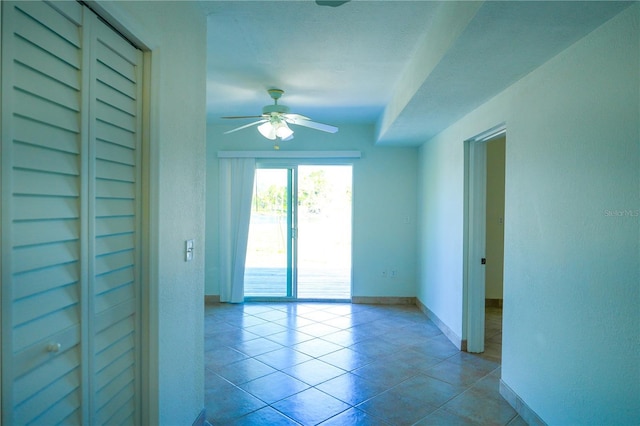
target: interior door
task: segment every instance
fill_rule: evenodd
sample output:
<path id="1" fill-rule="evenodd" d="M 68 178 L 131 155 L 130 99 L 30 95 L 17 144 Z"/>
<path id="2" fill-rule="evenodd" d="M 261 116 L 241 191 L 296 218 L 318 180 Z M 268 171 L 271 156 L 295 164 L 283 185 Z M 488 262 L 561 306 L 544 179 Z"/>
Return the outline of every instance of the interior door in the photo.
<path id="1" fill-rule="evenodd" d="M 88 395 L 82 385 L 84 377 L 82 361 L 86 356 L 82 341 L 82 319 L 86 304 L 82 303 L 83 268 L 82 253 L 86 243 L 83 239 L 83 207 L 80 201 L 86 184 L 82 175 L 82 72 L 82 7 L 76 3 L 65 5 L 65 14 L 45 3 L 27 2 L 2 3 L 2 73 L 2 332 L 3 424 L 27 424 L 39 421 L 81 423 L 88 420 L 81 403 Z"/>
<path id="2" fill-rule="evenodd" d="M 2 174 L 1 245 L 2 359 L 2 424 L 69 424 L 140 423 L 139 385 L 140 381 L 139 343 L 140 169 L 139 143 L 141 54 L 95 16 L 89 9 L 76 2 L 2 2 Z"/>
<path id="3" fill-rule="evenodd" d="M 141 206 L 140 187 L 141 183 L 140 150 L 141 107 L 142 53 L 92 14 L 90 61 L 89 160 L 88 164 L 89 182 L 89 274 L 88 336 L 90 365 L 89 372 L 91 387 L 91 424 L 139 424 L 140 390 L 140 288 Z"/>

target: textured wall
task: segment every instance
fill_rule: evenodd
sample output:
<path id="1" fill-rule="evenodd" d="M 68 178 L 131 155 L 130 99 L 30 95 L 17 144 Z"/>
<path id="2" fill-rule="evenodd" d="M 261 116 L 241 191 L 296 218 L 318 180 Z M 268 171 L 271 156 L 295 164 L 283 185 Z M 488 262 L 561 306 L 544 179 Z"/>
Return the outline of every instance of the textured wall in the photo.
<path id="1" fill-rule="evenodd" d="M 463 295 L 463 256 L 464 156 L 463 135 L 455 133 L 449 137 L 430 141 L 420 148 L 419 163 L 418 211 L 419 219 L 419 281 L 417 289 L 417 297 L 460 339 L 464 338 L 462 327 L 463 315 L 462 311 Z"/>
<path id="2" fill-rule="evenodd" d="M 341 127 L 338 133 L 328 134 L 300 127 L 295 128 L 295 139 L 289 142 L 282 142 L 280 151 L 295 150 L 358 150 L 362 152 L 362 158 L 353 161 L 353 295 L 369 297 L 414 297 L 416 281 L 416 193 L 417 148 L 377 148 L 373 144 L 373 131 L 371 126 L 351 125 Z M 272 143 L 264 138 L 253 128 L 226 135 L 222 133 L 237 124 L 231 122 L 229 126 L 209 126 L 207 146 L 207 229 L 206 294 L 219 295 L 218 266 L 218 165 L 217 152 L 236 150 L 272 150 Z M 398 269 L 397 278 L 382 277 L 382 270 Z M 409 223 L 404 222 L 408 216 Z"/>
<path id="3" fill-rule="evenodd" d="M 206 127 L 205 97 L 206 74 L 206 18 L 194 2 L 153 2 L 124 1 L 99 3 L 152 50 L 150 103 L 151 129 L 150 137 L 151 189 L 148 194 L 151 206 L 151 243 L 150 298 L 149 303 L 151 352 L 145 355 L 150 371 L 149 403 L 151 411 L 150 424 L 173 425 L 191 425 L 204 406 L 203 295 L 204 289 L 205 149 Z M 184 245 L 186 239 L 195 239 L 195 259 L 188 263 L 184 261 Z"/>
<path id="4" fill-rule="evenodd" d="M 419 208 L 424 221 L 420 235 L 420 278 L 418 296 L 454 330 L 461 330 L 462 278 L 459 266 L 462 262 L 463 141 L 502 122 L 507 122 L 503 352 L 502 380 L 548 424 L 637 424 L 640 420 L 640 355 L 639 264 L 640 242 L 640 185 L 639 118 L 640 114 L 639 29 L 640 5 L 635 4 L 425 144 L 421 149 L 420 169 L 421 183 Z M 431 255 L 441 247 L 449 248 L 450 261 L 457 269 L 432 271 L 438 265 Z M 448 211 L 430 210 L 430 205 L 450 196 Z"/>

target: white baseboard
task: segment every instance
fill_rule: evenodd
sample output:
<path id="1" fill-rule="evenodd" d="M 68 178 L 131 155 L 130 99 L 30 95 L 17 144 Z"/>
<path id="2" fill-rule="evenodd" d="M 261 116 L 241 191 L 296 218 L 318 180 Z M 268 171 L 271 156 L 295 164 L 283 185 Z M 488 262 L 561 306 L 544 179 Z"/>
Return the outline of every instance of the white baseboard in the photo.
<path id="1" fill-rule="evenodd" d="M 356 304 L 371 304 L 394 305 L 415 305 L 416 301 L 416 297 L 380 297 L 358 296 L 352 296 L 351 303 Z"/>
<path id="2" fill-rule="evenodd" d="M 499 391 L 502 396 L 514 409 L 527 424 L 531 426 L 546 426 L 547 424 L 538 416 L 536 412 L 529 407 L 507 384 L 500 380 L 500 384 Z"/>
<path id="3" fill-rule="evenodd" d="M 467 347 L 467 341 L 463 339 L 454 332 L 433 312 L 428 308 L 416 297 L 416 304 L 418 307 L 443 333 L 459 350 L 466 351 Z"/>
<path id="4" fill-rule="evenodd" d="M 206 409 L 203 408 L 192 425 L 193 426 L 204 426 L 209 425 L 209 424 L 206 419 Z"/>
<path id="5" fill-rule="evenodd" d="M 211 304 L 220 303 L 220 296 L 218 295 L 206 295 L 205 294 L 204 299 L 205 304 Z"/>

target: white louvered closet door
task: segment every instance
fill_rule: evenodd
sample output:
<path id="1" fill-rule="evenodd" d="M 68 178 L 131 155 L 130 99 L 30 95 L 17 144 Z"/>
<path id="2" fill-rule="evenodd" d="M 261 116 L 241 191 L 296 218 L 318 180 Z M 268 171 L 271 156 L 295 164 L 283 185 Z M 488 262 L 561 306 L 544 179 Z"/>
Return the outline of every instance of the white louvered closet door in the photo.
<path id="1" fill-rule="evenodd" d="M 1 245 L 2 305 L 2 425 L 43 424 L 140 424 L 140 177 L 141 53 L 77 2 L 2 2 L 2 104 Z"/>
<path id="2" fill-rule="evenodd" d="M 89 373 L 93 380 L 94 414 L 91 424 L 136 424 L 140 393 L 138 375 L 140 363 L 139 344 L 139 323 L 140 287 L 139 283 L 140 247 L 139 217 L 140 207 L 140 152 L 139 145 L 141 122 L 141 72 L 142 54 L 94 16 L 91 56 L 90 153 L 94 161 L 90 162 L 90 240 L 94 245 L 90 247 L 91 291 L 89 331 L 92 363 Z"/>

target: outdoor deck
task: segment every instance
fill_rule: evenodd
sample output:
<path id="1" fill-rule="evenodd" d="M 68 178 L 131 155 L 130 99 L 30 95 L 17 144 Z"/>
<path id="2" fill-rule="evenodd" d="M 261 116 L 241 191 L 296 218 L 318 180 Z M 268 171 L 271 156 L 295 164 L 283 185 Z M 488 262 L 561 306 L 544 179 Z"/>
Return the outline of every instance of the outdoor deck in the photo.
<path id="1" fill-rule="evenodd" d="M 345 270 L 308 269 L 298 271 L 298 299 L 351 299 L 350 270 Z M 246 268 L 245 273 L 245 297 L 263 297 L 270 298 L 287 297 L 286 268 Z"/>

